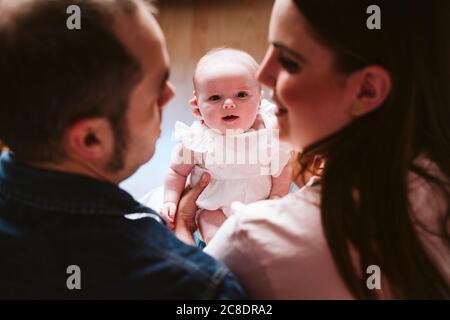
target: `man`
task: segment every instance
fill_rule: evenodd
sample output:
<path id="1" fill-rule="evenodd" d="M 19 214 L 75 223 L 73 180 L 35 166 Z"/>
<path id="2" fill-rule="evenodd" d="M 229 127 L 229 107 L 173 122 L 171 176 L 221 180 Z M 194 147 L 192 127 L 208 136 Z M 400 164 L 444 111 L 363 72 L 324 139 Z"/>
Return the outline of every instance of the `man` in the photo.
<path id="1" fill-rule="evenodd" d="M 161 111 L 175 93 L 168 81 L 168 58 L 163 35 L 147 4 L 140 0 L 2 0 L 0 4 L 0 137 L 11 151 L 2 155 L 0 168 L 0 298 L 188 298 L 192 299 L 243 298 L 244 292 L 227 268 L 200 251 L 177 240 L 152 210 L 140 204 L 117 186 L 152 157 L 160 129 Z M 75 4 L 81 9 L 81 29 L 70 30 L 66 25 L 68 7 Z M 207 184 L 207 179 L 191 190 L 187 197 L 196 197 Z M 143 213 L 147 217 L 131 220 L 129 215 Z"/>

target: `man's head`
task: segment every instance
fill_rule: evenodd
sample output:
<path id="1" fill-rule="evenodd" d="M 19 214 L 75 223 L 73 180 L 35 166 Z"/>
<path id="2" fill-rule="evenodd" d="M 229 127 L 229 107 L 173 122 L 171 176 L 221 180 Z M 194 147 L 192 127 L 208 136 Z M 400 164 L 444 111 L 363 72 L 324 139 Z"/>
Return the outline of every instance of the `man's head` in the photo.
<path id="1" fill-rule="evenodd" d="M 167 82 L 168 72 L 168 58 L 163 35 L 150 11 L 151 7 L 140 0 L 4 0 L 0 2 L 0 91 L 2 99 L 0 111 L 0 138 L 9 146 L 17 160 L 33 164 L 58 166 L 62 171 L 66 167 L 117 183 L 132 174 L 138 167 L 151 158 L 159 132 L 161 109 L 173 96 L 173 90 Z M 74 4 L 79 6 L 81 11 L 81 30 L 70 30 L 65 26 L 70 14 L 66 13 L 67 7 Z"/>
<path id="2" fill-rule="evenodd" d="M 256 118 L 261 96 L 261 89 L 256 79 L 256 73 L 259 66 L 254 59 L 247 53 L 239 50 L 226 48 L 212 50 L 202 57 L 198 63 L 194 75 L 194 92 L 195 98 L 191 100 L 191 104 L 195 107 L 195 113 L 201 116 L 205 124 L 209 127 L 220 131 L 224 134 L 226 130 L 236 130 L 240 129 L 245 131 L 251 128 Z"/>

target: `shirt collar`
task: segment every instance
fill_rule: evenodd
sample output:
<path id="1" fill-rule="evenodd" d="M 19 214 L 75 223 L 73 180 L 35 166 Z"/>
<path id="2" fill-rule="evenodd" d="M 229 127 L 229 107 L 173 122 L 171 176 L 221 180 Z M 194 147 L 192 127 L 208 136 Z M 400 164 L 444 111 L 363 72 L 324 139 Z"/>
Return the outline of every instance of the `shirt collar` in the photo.
<path id="1" fill-rule="evenodd" d="M 23 204 L 48 211 L 54 211 L 75 214 L 91 214 L 122 215 L 136 213 L 150 213 L 155 214 L 153 210 L 137 202 L 129 193 L 110 183 L 97 180 L 87 176 L 40 169 L 16 162 L 11 152 L 4 152 L 0 158 L 0 194 L 7 199 L 10 198 Z"/>

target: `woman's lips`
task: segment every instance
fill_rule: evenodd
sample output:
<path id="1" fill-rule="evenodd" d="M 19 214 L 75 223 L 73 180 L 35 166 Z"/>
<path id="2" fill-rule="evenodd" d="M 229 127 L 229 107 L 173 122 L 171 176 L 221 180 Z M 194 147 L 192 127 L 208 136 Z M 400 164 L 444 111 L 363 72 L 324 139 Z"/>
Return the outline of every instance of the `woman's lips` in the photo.
<path id="1" fill-rule="evenodd" d="M 286 108 L 284 108 L 278 100 L 275 91 L 273 91 L 271 95 L 271 99 L 273 100 L 276 105 L 275 115 L 278 117 L 282 117 L 284 115 L 288 112 Z"/>
<path id="2" fill-rule="evenodd" d="M 275 115 L 278 117 L 280 117 L 284 115 L 288 112 L 287 109 L 284 108 L 278 105 L 276 110 Z"/>
<path id="3" fill-rule="evenodd" d="M 232 122 L 238 119 L 240 117 L 233 115 L 227 115 L 229 116 L 222 117 L 222 121 L 223 120 L 227 122 Z"/>

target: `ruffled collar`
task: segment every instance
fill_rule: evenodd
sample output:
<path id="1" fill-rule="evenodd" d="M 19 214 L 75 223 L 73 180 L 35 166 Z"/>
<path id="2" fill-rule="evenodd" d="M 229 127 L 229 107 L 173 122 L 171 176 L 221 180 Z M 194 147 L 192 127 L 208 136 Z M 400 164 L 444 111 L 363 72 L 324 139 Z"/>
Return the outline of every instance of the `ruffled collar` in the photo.
<path id="1" fill-rule="evenodd" d="M 184 147 L 195 152 L 204 153 L 213 151 L 218 140 L 219 139 L 223 140 L 225 135 L 219 131 L 208 127 L 196 120 L 190 127 L 181 121 L 177 121 L 175 124 L 175 130 L 172 136 L 173 140 L 181 141 Z M 275 126 L 276 122 L 275 111 L 275 105 L 264 99 L 262 99 L 258 114 L 262 117 L 265 127 L 265 128 L 257 130 L 252 130 L 238 132 L 226 135 L 227 137 L 231 135 L 237 139 L 244 139 L 253 135 L 260 134 L 265 130 L 264 134 Z"/>

